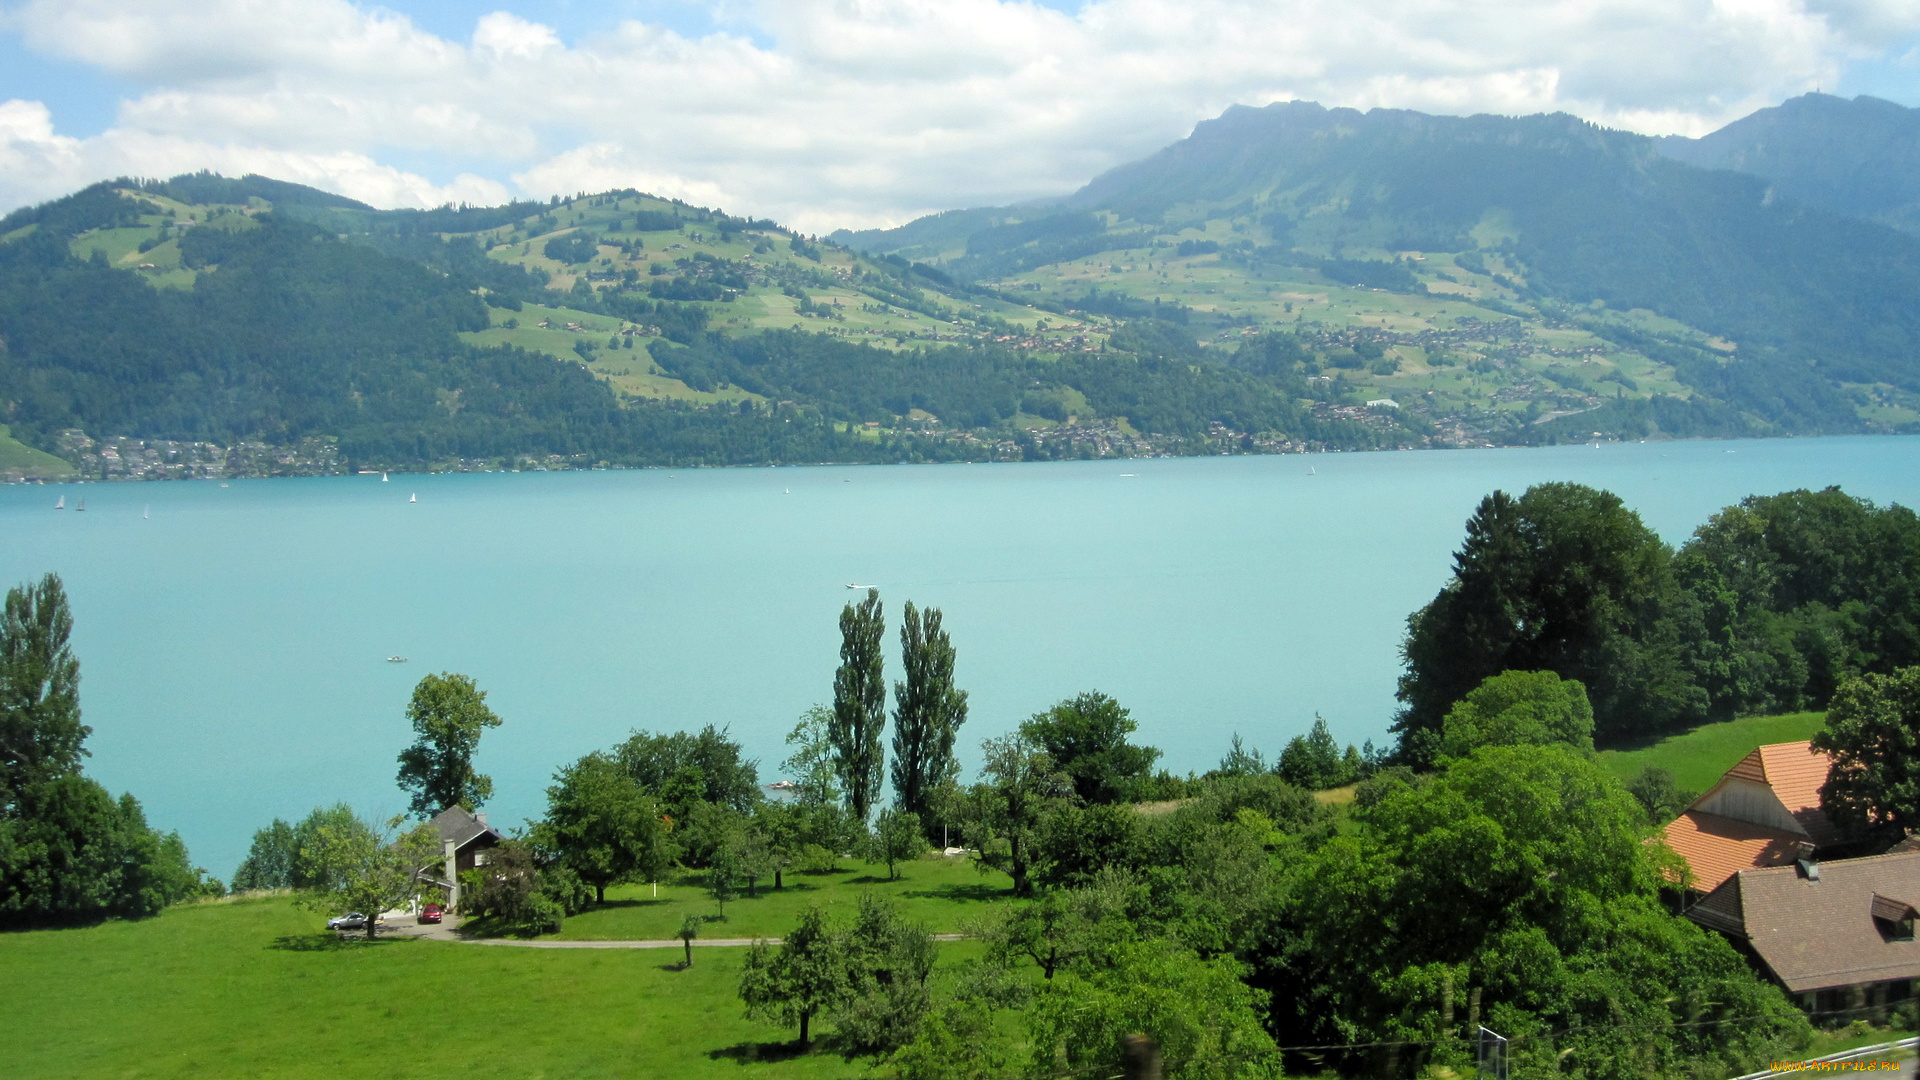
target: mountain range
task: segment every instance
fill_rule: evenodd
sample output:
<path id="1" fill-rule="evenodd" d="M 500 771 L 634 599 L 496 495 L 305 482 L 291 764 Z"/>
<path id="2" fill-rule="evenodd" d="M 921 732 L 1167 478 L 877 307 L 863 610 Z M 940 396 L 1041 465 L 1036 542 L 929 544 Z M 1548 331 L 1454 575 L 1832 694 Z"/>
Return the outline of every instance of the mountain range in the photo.
<path id="1" fill-rule="evenodd" d="M 777 224 L 624 190 L 503 206 L 384 212 L 335 195 L 258 176 L 108 181 L 0 221 L 0 473 L 168 476 L 381 468 L 503 468 L 1016 458 L 1540 443 L 1574 439 L 1914 430 L 1920 416 L 1920 201 L 1920 109 L 1809 94 L 1695 140 L 1638 137 L 1562 115 L 1449 117 L 1293 103 L 1233 108 L 1157 154 L 1103 174 L 1064 199 L 936 214 L 894 229 L 805 237 Z"/>

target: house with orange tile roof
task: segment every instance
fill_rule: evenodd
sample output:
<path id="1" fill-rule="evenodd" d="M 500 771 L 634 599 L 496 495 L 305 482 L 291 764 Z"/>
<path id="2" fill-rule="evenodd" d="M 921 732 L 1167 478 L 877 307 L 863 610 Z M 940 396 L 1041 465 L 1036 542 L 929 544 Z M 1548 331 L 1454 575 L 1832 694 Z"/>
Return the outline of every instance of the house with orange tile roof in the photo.
<path id="1" fill-rule="evenodd" d="M 1832 849 L 1842 836 L 1820 808 L 1820 792 L 1831 766 L 1831 756 L 1813 749 L 1808 741 L 1763 745 L 1748 754 L 1662 831 L 1666 844 L 1686 862 L 1689 890 L 1708 895 L 1742 870 L 1788 865 Z"/>

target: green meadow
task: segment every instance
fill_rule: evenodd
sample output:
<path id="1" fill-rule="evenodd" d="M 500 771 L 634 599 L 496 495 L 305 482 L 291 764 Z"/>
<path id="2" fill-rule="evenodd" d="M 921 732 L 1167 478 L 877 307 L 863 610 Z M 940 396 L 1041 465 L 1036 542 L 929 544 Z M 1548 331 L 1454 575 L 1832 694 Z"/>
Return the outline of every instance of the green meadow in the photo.
<path id="1" fill-rule="evenodd" d="M 309 1078 L 316 1080 L 659 1077 L 793 1080 L 874 1075 L 869 1059 L 848 1060 L 825 1048 L 795 1055 L 792 1030 L 744 1019 L 737 992 L 744 947 L 696 947 L 693 967 L 683 970 L 681 949 L 548 949 L 409 939 L 343 940 L 324 930 L 322 916 L 279 896 L 182 905 L 150 920 L 0 935 L 0 984 L 10 1000 L 6 1075 L 12 1080 L 67 1078 Z M 816 899 L 849 913 L 860 888 L 895 896 L 910 915 L 943 929 L 1002 893 L 1005 883 L 929 860 L 914 864 L 901 882 L 872 881 L 874 867 L 852 867 L 840 875 L 803 875 L 781 895 L 729 902 L 727 921 L 708 924 L 707 937 L 784 933 L 803 904 Z M 608 908 L 570 919 L 561 938 L 670 937 L 686 910 L 713 911 L 713 903 L 691 886 L 664 887 L 658 908 L 630 903 L 647 888 L 619 890 Z M 942 943 L 943 966 L 977 953 L 977 944 Z M 650 920 L 657 916 L 674 922 L 666 931 Z"/>
<path id="2" fill-rule="evenodd" d="M 742 895 L 725 903 L 725 918 L 707 922 L 701 936 L 713 938 L 775 937 L 785 932 L 808 904 L 819 903 L 833 910 L 851 913 L 864 892 L 894 901 L 905 918 L 922 923 L 933 933 L 954 933 L 993 904 L 1011 901 L 1011 879 L 997 871 L 982 872 L 968 858 L 931 855 L 898 865 L 899 879 L 888 879 L 886 865 L 846 859 L 833 873 L 789 872 L 784 875 L 784 889 L 774 890 L 771 878 L 761 880 L 753 898 Z M 715 918 L 721 910 L 704 887 L 704 875 L 692 872 L 660 885 L 627 885 L 608 890 L 608 904 L 568 919 L 556 938 L 563 940 L 661 940 L 673 938 L 689 912 Z"/>
<path id="3" fill-rule="evenodd" d="M 1598 756 L 1599 763 L 1624 781 L 1630 780 L 1646 766 L 1666 768 L 1678 787 L 1701 793 L 1714 784 L 1724 772 L 1759 745 L 1810 739 L 1824 724 L 1825 712 L 1799 713 L 1745 718 L 1704 725 L 1639 747 L 1602 751 Z"/>

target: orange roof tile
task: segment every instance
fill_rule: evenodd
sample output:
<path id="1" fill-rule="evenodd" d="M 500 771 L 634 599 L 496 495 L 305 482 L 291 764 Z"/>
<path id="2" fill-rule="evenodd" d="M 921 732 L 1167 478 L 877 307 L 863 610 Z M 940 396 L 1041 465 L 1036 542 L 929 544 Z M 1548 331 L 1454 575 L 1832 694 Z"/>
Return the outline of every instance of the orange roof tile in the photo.
<path id="1" fill-rule="evenodd" d="M 1761 759 L 1765 781 L 1818 846 L 1825 847 L 1841 839 L 1837 831 L 1820 808 L 1820 790 L 1827 780 L 1833 760 L 1829 754 L 1812 749 L 1809 741 L 1764 745 L 1753 754 Z"/>
<path id="2" fill-rule="evenodd" d="M 1686 861 L 1692 877 L 1689 887 L 1700 892 L 1710 892 L 1740 870 L 1783 865 L 1794 862 L 1802 853 L 1803 838 L 1785 831 L 1689 809 L 1663 829 L 1665 842 Z"/>

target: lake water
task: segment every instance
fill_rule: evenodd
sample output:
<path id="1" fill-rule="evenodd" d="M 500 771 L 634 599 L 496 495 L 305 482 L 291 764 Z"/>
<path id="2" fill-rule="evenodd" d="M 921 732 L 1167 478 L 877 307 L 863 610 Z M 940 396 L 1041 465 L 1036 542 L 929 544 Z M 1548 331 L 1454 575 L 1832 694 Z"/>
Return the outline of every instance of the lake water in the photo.
<path id="1" fill-rule="evenodd" d="M 970 769 L 979 743 L 1066 696 L 1096 688 L 1118 697 L 1176 772 L 1211 767 L 1236 731 L 1270 754 L 1322 713 L 1341 741 L 1385 740 L 1404 618 L 1444 582 L 1467 515 L 1489 490 L 1567 479 L 1615 490 L 1669 541 L 1680 542 L 1715 510 L 1746 495 L 1833 484 L 1883 502 L 1920 503 L 1920 438 L 1887 437 L 1072 463 L 451 475 L 0 488 L 0 585 L 59 571 L 73 599 L 93 776 L 141 798 L 156 826 L 182 831 L 199 863 L 227 878 L 257 826 L 341 799 L 383 817 L 403 809 L 394 759 L 411 738 L 402 713 L 414 682 L 430 671 L 472 674 L 506 724 L 484 736 L 478 765 L 496 781 L 492 820 L 510 826 L 539 813 L 553 769 L 638 727 L 665 730 L 727 724 L 775 779 L 786 733 L 807 705 L 829 699 L 847 583 L 878 584 L 889 615 L 890 680 L 902 602 L 943 608 L 973 709 L 960 743 Z"/>

